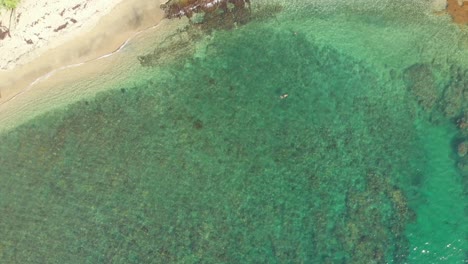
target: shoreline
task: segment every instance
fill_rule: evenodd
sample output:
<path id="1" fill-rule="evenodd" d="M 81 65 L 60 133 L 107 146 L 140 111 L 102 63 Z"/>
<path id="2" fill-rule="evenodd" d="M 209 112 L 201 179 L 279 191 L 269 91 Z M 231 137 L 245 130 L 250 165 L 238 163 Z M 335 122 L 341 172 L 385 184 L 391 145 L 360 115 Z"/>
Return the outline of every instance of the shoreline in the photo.
<path id="1" fill-rule="evenodd" d="M 123 50 L 129 43 L 132 40 L 139 35 L 144 33 L 148 30 L 153 29 L 161 25 L 159 23 L 147 28 L 146 28 L 136 32 L 122 43 L 117 49 L 113 51 L 99 56 L 99 57 L 80 62 L 72 64 L 62 66 L 58 68 L 54 69 L 47 73 L 38 77 L 28 85 L 21 90 L 11 96 L 3 101 L 0 100 L 0 105 L 7 103 L 12 100 L 31 89 L 36 85 L 42 82 L 44 82 L 51 77 L 63 70 L 71 68 L 79 67 L 88 63 L 107 58 L 114 55 L 119 52 Z"/>
<path id="2" fill-rule="evenodd" d="M 32 119 L 57 109 L 64 109 L 68 106 L 82 100 L 87 100 L 99 93 L 114 88 L 128 87 L 134 85 L 134 80 L 130 77 L 145 72 L 137 59 L 137 54 L 144 54 L 154 49 L 154 45 L 160 42 L 176 25 L 163 22 L 138 33 L 137 33 L 117 50 L 90 61 L 65 66 L 39 78 L 34 84 L 13 99 L 0 105 L 0 134 L 6 133 Z"/>
<path id="3" fill-rule="evenodd" d="M 68 35 L 58 36 L 56 41 L 60 43 L 60 38 L 67 40 L 56 47 L 44 47 L 42 53 L 40 48 L 32 53 L 41 52 L 41 54 L 24 63 L 20 63 L 11 69 L 7 70 L 0 70 L 0 105 L 6 104 L 20 94 L 38 82 L 48 78 L 65 67 L 81 64 L 95 60 L 116 52 L 124 46 L 131 39 L 137 34 L 160 23 L 163 18 L 163 12 L 160 10 L 158 1 L 150 3 L 140 0 L 117 0 L 118 2 L 109 12 L 100 17 L 96 23 L 89 29 L 76 29 L 80 32 L 72 32 Z"/>

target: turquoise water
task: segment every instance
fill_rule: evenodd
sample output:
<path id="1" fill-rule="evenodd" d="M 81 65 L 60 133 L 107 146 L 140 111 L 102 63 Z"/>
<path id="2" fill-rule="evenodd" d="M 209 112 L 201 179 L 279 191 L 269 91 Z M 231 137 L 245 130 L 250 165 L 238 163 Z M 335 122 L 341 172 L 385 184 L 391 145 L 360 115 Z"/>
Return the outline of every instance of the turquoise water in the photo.
<path id="1" fill-rule="evenodd" d="M 286 8 L 273 18 L 257 20 L 231 31 L 217 31 L 193 44 L 196 48 L 194 53 L 162 66 L 142 67 L 142 74 L 134 76 L 134 86 L 126 85 L 44 115 L 2 135 L 0 141 L 0 256 L 1 263 L 466 263 L 468 258 L 467 173 L 460 165 L 467 160 L 457 154 L 457 144 L 467 138 L 458 123 L 466 108 L 467 57 L 459 58 L 456 54 L 466 54 L 463 31 L 441 19 L 432 21 L 425 17 L 411 16 L 405 21 L 397 20 L 390 5 L 388 14 L 365 10 L 330 13 Z M 444 53 L 436 50 L 444 45 L 441 39 L 433 38 L 435 32 L 463 43 Z"/>

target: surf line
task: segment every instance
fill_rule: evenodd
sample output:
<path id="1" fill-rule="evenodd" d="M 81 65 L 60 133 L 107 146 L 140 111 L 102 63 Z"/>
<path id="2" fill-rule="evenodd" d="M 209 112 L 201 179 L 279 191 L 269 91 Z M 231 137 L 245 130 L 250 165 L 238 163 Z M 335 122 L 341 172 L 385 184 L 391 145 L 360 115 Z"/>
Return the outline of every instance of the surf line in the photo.
<path id="1" fill-rule="evenodd" d="M 99 57 L 82 62 L 74 64 L 62 66 L 47 73 L 37 78 L 27 86 L 17 93 L 5 101 L 0 103 L 2 105 L 9 102 L 17 97 L 33 88 L 37 84 L 41 82 L 46 80 L 58 72 L 63 70 L 80 66 L 85 64 L 91 62 L 103 59 L 109 57 L 118 53 L 124 49 L 127 46 L 129 42 L 137 36 L 147 31 L 158 27 L 161 25 L 161 21 L 157 23 L 157 24 L 141 30 L 135 33 L 121 44 L 117 49 L 109 53 L 99 56 Z"/>

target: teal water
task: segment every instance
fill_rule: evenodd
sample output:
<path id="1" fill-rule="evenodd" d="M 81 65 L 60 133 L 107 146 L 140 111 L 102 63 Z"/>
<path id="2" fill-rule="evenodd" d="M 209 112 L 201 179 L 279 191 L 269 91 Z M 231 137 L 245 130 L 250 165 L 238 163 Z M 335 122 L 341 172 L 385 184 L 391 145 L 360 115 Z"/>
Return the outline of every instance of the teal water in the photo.
<path id="1" fill-rule="evenodd" d="M 457 144 L 466 139 L 466 131 L 460 129 L 459 121 L 465 112 L 468 74 L 466 57 L 457 56 L 466 52 L 464 31 L 441 20 L 432 21 L 424 16 L 395 17 L 395 8 L 390 6 L 387 13 L 354 9 L 343 13 L 311 9 L 286 9 L 272 18 L 257 20 L 231 31 L 217 31 L 196 43 L 195 52 L 172 63 L 142 69 L 142 73 L 134 75 L 134 86 L 126 85 L 44 115 L 0 136 L 0 259 L 2 263 L 466 263 L 468 257 L 467 174 L 463 167 L 466 156 L 457 155 Z M 445 52 L 437 50 L 452 38 L 459 45 Z"/>

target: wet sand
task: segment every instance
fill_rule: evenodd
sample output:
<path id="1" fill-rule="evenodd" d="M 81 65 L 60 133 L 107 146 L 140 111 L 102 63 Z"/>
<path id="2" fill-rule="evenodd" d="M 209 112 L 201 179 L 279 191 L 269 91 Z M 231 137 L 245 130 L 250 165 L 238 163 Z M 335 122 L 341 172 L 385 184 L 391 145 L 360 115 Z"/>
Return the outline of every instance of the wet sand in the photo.
<path id="1" fill-rule="evenodd" d="M 10 70 L 0 72 L 0 132 L 9 129 L 50 109 L 66 105 L 81 98 L 93 95 L 111 85 L 123 81 L 130 72 L 128 64 L 137 65 L 136 54 L 147 52 L 152 46 L 157 35 L 163 19 L 163 12 L 159 9 L 159 1 L 125 0 L 107 15 L 103 17 L 93 29 L 80 35 L 72 41 L 53 49 L 48 50 L 38 58 L 29 63 Z"/>
<path id="2" fill-rule="evenodd" d="M 47 51 L 31 62 L 14 68 L 10 70 L 0 71 L 0 104 L 10 100 L 14 96 L 19 93 L 38 78 L 47 74 L 53 70 L 68 65 L 89 61 L 117 50 L 124 42 L 137 32 L 161 22 L 163 14 L 159 7 L 159 1 L 127 0 L 118 5 L 108 14 L 99 21 L 95 28 L 90 31 L 80 35 L 71 41 L 60 46 Z"/>

